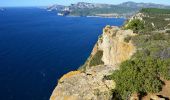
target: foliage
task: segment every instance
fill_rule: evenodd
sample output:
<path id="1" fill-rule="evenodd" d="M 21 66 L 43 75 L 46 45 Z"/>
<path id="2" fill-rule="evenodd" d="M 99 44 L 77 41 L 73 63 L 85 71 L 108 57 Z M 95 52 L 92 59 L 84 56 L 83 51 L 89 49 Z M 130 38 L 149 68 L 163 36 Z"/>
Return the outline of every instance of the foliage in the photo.
<path id="1" fill-rule="evenodd" d="M 144 28 L 142 29 L 139 28 L 139 31 L 147 32 L 150 34 L 139 34 L 133 37 L 130 37 L 137 49 L 137 52 L 133 55 L 131 59 L 124 62 L 120 64 L 120 70 L 115 71 L 112 75 L 108 76 L 107 75 L 107 79 L 111 79 L 115 81 L 116 83 L 116 88 L 117 89 L 113 90 L 113 95 L 118 99 L 116 100 L 124 100 L 129 99 L 130 95 L 134 94 L 132 93 L 137 93 L 141 95 L 149 93 L 155 93 L 161 91 L 162 87 L 164 84 L 161 79 L 162 78 L 168 80 L 170 80 L 170 51 L 169 53 L 170 47 L 170 34 L 164 33 L 157 31 L 153 31 L 154 29 L 146 27 L 148 25 L 147 24 L 152 26 L 149 22 L 155 21 L 155 23 L 160 23 L 159 20 L 151 20 L 153 19 L 149 17 L 146 22 L 146 19 L 144 19 L 145 23 L 144 24 Z M 135 26 L 134 23 L 138 23 L 137 21 L 132 21 L 133 23 L 130 23 L 131 29 Z M 163 21 L 163 25 L 166 26 L 167 23 Z M 128 37 L 129 38 L 125 39 L 127 42 L 131 39 Z M 156 16 L 161 20 L 163 18 L 161 17 Z M 155 25 L 155 27 L 159 27 L 159 25 Z M 161 29 L 162 26 L 159 28 Z M 119 98 L 116 97 L 121 97 Z"/>
<path id="2" fill-rule="evenodd" d="M 133 20 L 126 23 L 126 25 L 125 29 L 130 29 L 137 33 L 149 34 L 153 31 L 159 31 L 167 29 L 169 29 L 170 17 L 170 9 L 166 9 L 150 8 L 145 8 L 143 9 L 139 12 L 144 14 L 143 18 L 142 16 L 142 21 L 138 19 L 133 19 Z"/>
<path id="3" fill-rule="evenodd" d="M 133 38 L 130 36 L 128 36 L 123 40 L 127 43 L 129 43 L 129 41 Z"/>
<path id="4" fill-rule="evenodd" d="M 158 33 L 151 35 L 150 39 L 151 38 L 153 40 L 165 40 L 166 39 L 166 35 L 165 37 L 164 33 Z"/>
<path id="5" fill-rule="evenodd" d="M 133 93 L 149 93 L 149 92 L 153 93 L 158 92 L 161 90 L 163 83 L 160 79 L 160 76 L 166 79 L 169 79 L 170 77 L 168 74 L 168 70 L 167 70 L 170 62 L 159 59 L 155 59 L 150 57 L 148 57 L 144 59 L 141 58 L 133 59 L 123 62 L 120 66 L 120 70 L 116 71 L 110 76 L 108 76 L 109 78 L 114 80 L 116 83 L 116 89 L 121 96 L 124 100 L 128 98 L 128 96 L 132 94 Z"/>
<path id="6" fill-rule="evenodd" d="M 170 33 L 170 30 L 166 30 L 166 33 Z"/>
<path id="7" fill-rule="evenodd" d="M 164 29 L 168 28 L 168 24 L 170 23 L 170 18 L 169 20 L 170 16 L 170 9 L 165 9 L 149 8 L 144 8 L 146 9 L 142 9 L 140 12 L 145 14 L 147 16 L 143 17 L 143 19 L 145 23 L 145 33 L 148 33 L 152 31 L 166 30 Z"/>
<path id="8" fill-rule="evenodd" d="M 163 52 L 166 50 L 168 49 L 166 48 L 170 48 L 170 37 L 169 33 L 168 35 L 164 33 L 153 33 L 149 35 L 147 35 L 141 34 L 134 37 L 132 37 L 133 44 L 139 49 L 138 51 L 139 53 L 137 54 L 141 53 L 144 58 L 148 56 L 150 56 L 156 58 L 170 58 L 170 56 L 168 57 L 163 57 L 167 55 Z M 168 56 L 168 53 L 167 54 Z"/>
<path id="9" fill-rule="evenodd" d="M 170 25 L 168 24 L 166 27 L 166 29 L 170 29 Z"/>
<path id="10" fill-rule="evenodd" d="M 125 28 L 126 29 L 130 29 L 134 31 L 136 33 L 137 33 L 144 29 L 144 22 L 138 19 L 134 19 L 130 21 Z"/>
<path id="11" fill-rule="evenodd" d="M 145 8 L 140 11 L 143 13 L 156 14 L 170 14 L 170 9 L 166 9 L 152 8 Z"/>
<path id="12" fill-rule="evenodd" d="M 93 66 L 104 64 L 103 60 L 102 62 L 103 51 L 97 51 L 97 53 L 93 56 L 92 57 L 89 64 L 90 67 Z"/>

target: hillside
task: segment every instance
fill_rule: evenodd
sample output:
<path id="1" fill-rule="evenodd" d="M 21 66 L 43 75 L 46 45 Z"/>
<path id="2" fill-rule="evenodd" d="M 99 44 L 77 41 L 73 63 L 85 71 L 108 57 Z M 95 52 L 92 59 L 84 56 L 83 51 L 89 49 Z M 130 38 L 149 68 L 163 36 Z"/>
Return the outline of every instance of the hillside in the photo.
<path id="1" fill-rule="evenodd" d="M 169 100 L 170 98 L 170 37 L 170 32 L 166 30 L 170 22 L 166 19 L 169 18 L 169 10 L 163 9 L 147 8 L 142 10 L 127 21 L 125 25 L 120 28 L 113 26 L 106 26 L 103 30 L 103 34 L 99 38 L 93 49 L 91 54 L 83 66 L 82 66 L 77 70 L 64 75 L 59 81 L 57 86 L 53 92 L 51 96 L 50 100 L 104 100 Z M 158 18 L 160 20 L 154 20 Z M 152 25 L 149 28 L 148 25 Z"/>
<path id="2" fill-rule="evenodd" d="M 145 8 L 147 9 L 143 9 L 140 11 L 141 12 L 132 17 L 132 19 L 135 19 L 136 18 L 141 20 L 144 24 L 143 29 L 138 30 L 140 34 L 141 33 L 152 33 L 153 31 L 166 32 L 170 32 L 169 30 L 170 28 L 170 9 L 165 9 L 149 8 Z M 135 31 L 134 28 L 133 30 Z"/>
<path id="3" fill-rule="evenodd" d="M 80 2 L 76 4 L 72 4 L 69 6 L 54 5 L 47 8 L 47 9 L 51 11 L 56 11 L 57 9 L 59 15 L 63 15 L 80 16 L 93 16 L 110 17 L 124 17 L 128 18 L 135 14 L 137 12 L 142 8 L 164 8 L 169 9 L 170 7 L 170 6 L 157 4 L 149 3 L 141 3 L 129 2 L 125 2 L 121 4 L 116 5 L 110 4 L 100 4 L 90 3 Z"/>
<path id="4" fill-rule="evenodd" d="M 126 2 L 119 4 L 119 6 L 124 7 L 138 8 L 158 8 L 169 9 L 170 7 L 170 6 L 166 5 L 159 4 L 149 3 L 137 3 L 129 1 L 130 2 Z"/>

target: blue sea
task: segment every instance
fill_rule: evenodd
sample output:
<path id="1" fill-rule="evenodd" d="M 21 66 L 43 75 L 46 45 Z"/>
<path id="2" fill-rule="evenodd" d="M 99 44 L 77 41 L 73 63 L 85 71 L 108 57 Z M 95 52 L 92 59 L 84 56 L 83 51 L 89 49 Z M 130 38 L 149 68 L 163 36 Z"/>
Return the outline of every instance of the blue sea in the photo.
<path id="1" fill-rule="evenodd" d="M 125 19 L 105 18 L 99 18 L 75 17 L 67 17 L 57 16 L 57 12 L 49 12 L 44 9 L 36 8 L 6 8 L 6 10 L 0 13 L 0 100 L 48 100 L 53 90 L 57 84 L 57 80 L 64 74 L 70 71 L 75 70 L 86 61 L 91 52 L 93 47 L 102 31 L 103 27 L 107 25 L 113 25 L 120 26 L 124 23 Z"/>

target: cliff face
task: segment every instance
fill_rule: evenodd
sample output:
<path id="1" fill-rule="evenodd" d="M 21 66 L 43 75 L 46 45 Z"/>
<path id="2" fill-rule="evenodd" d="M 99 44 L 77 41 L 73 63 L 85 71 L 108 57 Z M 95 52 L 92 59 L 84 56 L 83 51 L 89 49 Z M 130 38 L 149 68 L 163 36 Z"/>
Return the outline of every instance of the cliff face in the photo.
<path id="1" fill-rule="evenodd" d="M 116 27 L 112 27 L 108 26 L 103 30 L 103 35 L 101 40 L 99 41 L 98 42 L 98 48 L 102 50 L 103 51 L 103 55 L 102 60 L 103 61 L 105 65 L 113 65 L 120 64 L 121 62 L 126 60 L 130 58 L 135 51 L 135 48 L 131 42 L 132 41 L 126 41 L 125 43 L 125 39 L 129 37 L 129 36 L 133 36 L 134 35 L 132 31 L 130 30 L 120 30 L 120 29 Z"/>
<path id="2" fill-rule="evenodd" d="M 134 46 L 130 40 L 130 37 L 137 35 L 132 32 L 134 31 L 128 30 L 121 30 L 120 28 L 113 26 L 107 26 L 103 29 L 103 33 L 99 38 L 95 46 L 94 47 L 90 57 L 89 58 L 85 65 L 85 66 L 87 69 L 92 66 L 94 66 L 95 65 L 90 63 L 92 62 L 94 57 L 98 51 L 102 51 L 102 55 L 101 59 L 99 58 L 103 63 L 100 64 L 100 62 L 98 65 L 104 64 L 105 65 L 117 66 L 118 65 L 122 62 L 128 59 L 134 54 L 136 50 Z"/>
<path id="3" fill-rule="evenodd" d="M 129 38 L 135 35 L 131 30 L 121 30 L 120 28 L 116 27 L 107 26 L 103 29 L 103 33 L 101 36 L 98 40 L 90 56 L 83 67 L 83 72 L 81 71 L 77 71 L 71 72 L 63 76 L 59 81 L 57 86 L 53 92 L 51 96 L 50 100 L 108 100 L 112 99 L 111 90 L 115 88 L 115 82 L 111 80 L 107 80 L 105 77 L 106 75 L 110 75 L 113 71 L 119 68 L 118 66 L 121 62 L 126 60 L 130 58 L 135 52 L 136 50 Z"/>

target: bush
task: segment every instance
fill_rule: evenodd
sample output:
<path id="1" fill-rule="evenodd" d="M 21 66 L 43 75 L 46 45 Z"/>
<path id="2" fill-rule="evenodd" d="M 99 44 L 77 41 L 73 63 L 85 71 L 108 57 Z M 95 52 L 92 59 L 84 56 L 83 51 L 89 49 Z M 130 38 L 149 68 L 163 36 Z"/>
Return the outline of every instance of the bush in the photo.
<path id="1" fill-rule="evenodd" d="M 97 52 L 91 59 L 89 64 L 90 68 L 91 66 L 95 66 L 100 65 L 105 63 L 102 61 L 103 51 L 97 51 Z"/>
<path id="2" fill-rule="evenodd" d="M 152 57 L 148 57 L 144 59 L 141 58 L 130 60 L 123 62 L 120 66 L 120 70 L 115 71 L 112 75 L 108 76 L 108 77 L 116 82 L 116 90 L 121 96 L 123 100 L 128 99 L 128 96 L 134 93 L 155 93 L 160 91 L 162 87 L 163 83 L 160 79 L 160 77 L 162 77 L 166 79 L 169 79 L 170 77 L 168 73 L 168 66 L 169 62 L 163 61 L 165 60 L 150 58 Z"/>
<path id="3" fill-rule="evenodd" d="M 127 43 L 129 43 L 129 41 L 133 38 L 130 36 L 128 36 L 123 40 Z"/>
<path id="4" fill-rule="evenodd" d="M 135 20 L 130 21 L 125 28 L 126 29 L 130 29 L 137 33 L 138 33 L 144 29 L 144 22 L 138 19 L 133 19 Z"/>
<path id="5" fill-rule="evenodd" d="M 144 13 L 155 14 L 170 14 L 170 9 L 166 9 L 154 8 L 143 8 L 140 12 Z"/>
<path id="6" fill-rule="evenodd" d="M 114 97 L 120 97 L 119 100 L 123 99 L 124 100 L 129 99 L 130 96 L 135 93 L 139 94 L 141 96 L 148 93 L 156 93 L 160 91 L 161 91 L 162 87 L 164 84 L 161 79 L 170 80 L 170 58 L 169 54 L 170 48 L 170 34 L 164 33 L 159 33 L 164 31 L 164 29 L 165 25 L 166 27 L 170 22 L 169 20 L 165 20 L 165 18 L 169 18 L 170 15 L 167 14 L 170 10 L 165 10 L 165 11 L 157 9 L 146 9 L 142 11 L 145 13 L 150 17 L 145 17 L 144 16 L 143 21 L 135 19 L 128 23 L 127 24 L 126 29 L 131 29 L 138 32 L 138 33 L 142 32 L 146 32 L 146 34 L 139 34 L 131 38 L 127 37 L 125 40 L 127 43 L 130 39 L 136 47 L 137 48 L 137 52 L 131 57 L 131 59 L 124 62 L 120 64 L 120 70 L 115 71 L 112 75 L 106 77 L 106 79 L 110 79 L 115 81 L 116 83 L 116 88 L 113 92 L 113 95 L 117 95 Z M 159 31 L 159 30 L 163 30 L 163 31 Z"/>
<path id="7" fill-rule="evenodd" d="M 169 29 L 165 31 L 167 32 L 165 33 L 170 33 L 170 29 Z"/>
<path id="8" fill-rule="evenodd" d="M 151 39 L 154 40 L 165 40 L 166 38 L 164 34 L 165 33 L 158 33 L 151 35 Z"/>

